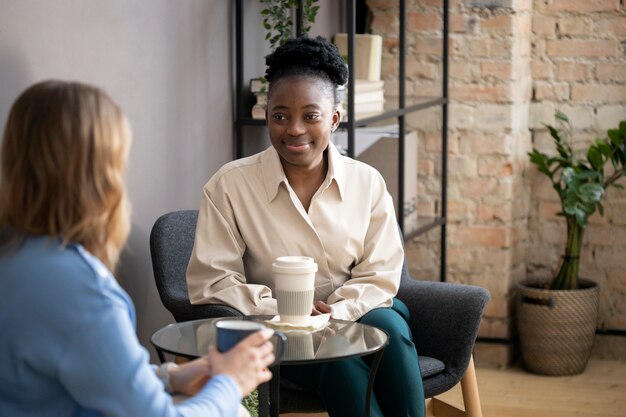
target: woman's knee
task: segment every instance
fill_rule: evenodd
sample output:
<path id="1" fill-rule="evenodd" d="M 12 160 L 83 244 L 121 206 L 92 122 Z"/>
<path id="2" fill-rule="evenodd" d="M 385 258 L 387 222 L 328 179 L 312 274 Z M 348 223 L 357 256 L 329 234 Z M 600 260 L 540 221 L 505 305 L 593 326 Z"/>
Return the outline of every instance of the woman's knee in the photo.
<path id="1" fill-rule="evenodd" d="M 408 324 L 400 314 L 391 308 L 379 308 L 370 311 L 359 320 L 360 323 L 371 325 L 383 329 L 388 333 L 391 340 L 393 340 L 397 338 L 412 339 Z"/>

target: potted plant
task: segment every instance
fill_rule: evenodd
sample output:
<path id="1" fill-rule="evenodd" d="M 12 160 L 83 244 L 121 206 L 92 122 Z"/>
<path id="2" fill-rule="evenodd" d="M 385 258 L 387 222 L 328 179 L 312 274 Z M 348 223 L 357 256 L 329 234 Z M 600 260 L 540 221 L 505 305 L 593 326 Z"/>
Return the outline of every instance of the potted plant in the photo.
<path id="1" fill-rule="evenodd" d="M 603 202 L 606 189 L 611 186 L 623 188 L 617 181 L 626 174 L 626 120 L 621 121 L 618 128 L 609 130 L 604 138 L 599 138 L 589 146 L 583 154 L 573 149 L 571 142 L 571 122 L 565 114 L 558 112 L 554 114 L 559 126 L 546 125 L 555 146 L 556 155 L 550 156 L 536 149 L 529 152 L 530 162 L 536 165 L 539 171 L 548 177 L 559 197 L 562 211 L 558 214 L 564 217 L 567 225 L 567 238 L 564 253 L 559 267 L 551 282 L 526 282 L 518 285 L 517 320 L 522 356 L 525 367 L 532 372 L 551 375 L 571 375 L 580 373 L 584 370 L 590 355 L 596 328 L 599 288 L 595 282 L 579 278 L 579 265 L 584 233 L 589 217 L 597 211 L 604 215 Z"/>
<path id="2" fill-rule="evenodd" d="M 264 39 L 270 42 L 271 54 L 279 46 L 294 35 L 298 36 L 308 34 L 319 10 L 318 0 L 259 0 L 263 7 L 260 13 L 263 18 L 263 26 L 266 31 Z M 267 97 L 267 81 L 263 75 L 258 78 L 251 80 L 250 89 L 251 93 L 255 95 L 256 99 L 251 111 L 252 117 L 256 119 L 265 119 L 265 108 Z M 294 20 L 292 16 L 293 9 L 297 11 L 296 15 L 300 21 L 298 25 L 299 33 L 295 33 L 294 26 Z M 302 9 L 299 11 L 299 2 L 301 2 Z"/>
<path id="3" fill-rule="evenodd" d="M 260 11 L 263 18 L 263 26 L 266 31 L 265 39 L 270 42 L 272 52 L 281 45 L 294 34 L 294 22 L 291 13 L 293 9 L 298 7 L 298 0 L 259 0 L 265 7 Z M 314 23 L 319 7 L 317 4 L 318 0 L 300 0 L 302 3 L 302 8 L 297 15 L 301 17 L 300 28 L 300 32 L 296 35 L 306 34 L 310 31 L 312 22 Z"/>

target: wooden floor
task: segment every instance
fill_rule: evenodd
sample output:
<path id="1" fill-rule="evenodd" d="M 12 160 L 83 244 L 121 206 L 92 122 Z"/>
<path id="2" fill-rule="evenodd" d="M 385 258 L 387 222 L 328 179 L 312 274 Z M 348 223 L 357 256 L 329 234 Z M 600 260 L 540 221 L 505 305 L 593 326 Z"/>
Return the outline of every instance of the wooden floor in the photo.
<path id="1" fill-rule="evenodd" d="M 530 374 L 517 367 L 505 370 L 477 369 L 477 376 L 484 417 L 626 417 L 626 362 L 600 360 L 592 358 L 585 372 L 580 375 L 568 377 L 549 377 Z M 462 409 L 462 400 L 460 386 L 438 397 Z M 327 414 L 284 414 L 290 417 L 321 417 Z"/>
<path id="2" fill-rule="evenodd" d="M 526 372 L 519 367 L 503 370 L 484 369 L 478 368 L 477 375 L 482 407 L 484 417 L 568 417 L 572 416 L 587 417 L 626 417 L 626 362 L 601 360 L 592 358 L 583 374 L 569 377 L 553 377 L 534 375 Z M 438 397 L 458 406 L 462 406 L 460 387 L 454 389 Z"/>

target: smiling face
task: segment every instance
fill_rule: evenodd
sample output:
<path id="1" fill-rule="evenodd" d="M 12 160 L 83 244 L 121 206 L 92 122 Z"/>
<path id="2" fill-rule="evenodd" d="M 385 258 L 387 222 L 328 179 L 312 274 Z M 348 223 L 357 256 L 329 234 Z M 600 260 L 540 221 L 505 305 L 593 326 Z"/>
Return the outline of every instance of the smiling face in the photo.
<path id="1" fill-rule="evenodd" d="M 284 169 L 296 168 L 312 169 L 317 167 L 323 162 L 323 155 L 329 143 L 332 131 L 336 128 L 340 121 L 340 117 L 333 100 L 332 90 L 324 81 L 309 77 L 288 77 L 278 80 L 271 88 L 267 109 L 267 122 L 271 143 L 280 156 Z"/>

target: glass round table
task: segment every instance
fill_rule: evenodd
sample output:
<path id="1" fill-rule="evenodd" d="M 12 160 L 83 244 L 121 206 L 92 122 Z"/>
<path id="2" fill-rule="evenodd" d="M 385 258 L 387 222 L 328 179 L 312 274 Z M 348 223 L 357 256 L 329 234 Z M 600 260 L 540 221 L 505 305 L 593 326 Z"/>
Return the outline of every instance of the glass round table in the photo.
<path id="1" fill-rule="evenodd" d="M 375 327 L 355 322 L 332 319 L 318 331 L 278 329 L 286 336 L 287 342 L 281 360 L 270 368 L 274 376 L 269 385 L 269 410 L 260 402 L 260 415 L 268 415 L 272 417 L 279 416 L 280 366 L 329 362 L 348 358 L 375 355 L 372 362 L 366 396 L 366 416 L 369 416 L 371 396 L 374 378 L 384 351 L 388 343 L 388 336 L 386 332 Z M 165 360 L 164 353 L 190 358 L 196 358 L 206 353 L 209 345 L 215 343 L 216 330 L 215 325 L 219 320 L 251 320 L 266 324 L 273 316 L 236 316 L 206 319 L 171 324 L 155 332 L 151 337 L 151 341 L 161 361 Z M 261 388 L 259 392 L 262 396 L 267 391 Z"/>

